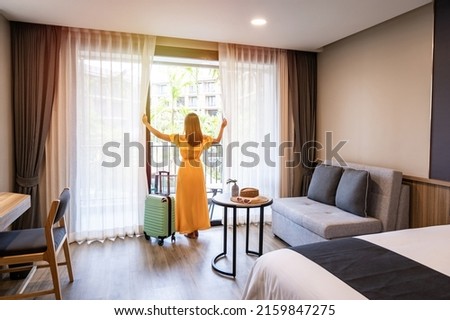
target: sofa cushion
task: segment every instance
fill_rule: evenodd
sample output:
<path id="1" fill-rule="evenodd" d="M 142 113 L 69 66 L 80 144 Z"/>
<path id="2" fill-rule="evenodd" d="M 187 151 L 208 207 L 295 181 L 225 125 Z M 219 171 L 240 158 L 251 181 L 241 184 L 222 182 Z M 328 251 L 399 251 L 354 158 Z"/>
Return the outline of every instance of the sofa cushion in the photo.
<path id="1" fill-rule="evenodd" d="M 303 197 L 291 197 L 289 198 L 279 198 L 273 200 L 272 211 L 276 214 L 281 214 L 292 223 L 303 227 L 325 239 L 331 240 L 337 238 L 346 237 L 364 234 L 376 233 L 382 231 L 382 224 L 380 220 L 370 217 L 364 218 L 340 209 L 335 206 L 328 205 Z"/>
<path id="2" fill-rule="evenodd" d="M 367 217 L 367 208 L 369 181 L 369 172 L 364 170 L 358 170 L 350 168 L 346 168 L 343 173 L 339 182 L 336 193 L 336 206 L 341 209 L 362 217 Z"/>
<path id="3" fill-rule="evenodd" d="M 324 165 L 318 165 L 314 170 L 308 191 L 307 196 L 309 199 L 317 201 L 326 204 L 331 205 L 335 205 L 335 201 L 336 191 L 343 171 L 343 167 Z"/>

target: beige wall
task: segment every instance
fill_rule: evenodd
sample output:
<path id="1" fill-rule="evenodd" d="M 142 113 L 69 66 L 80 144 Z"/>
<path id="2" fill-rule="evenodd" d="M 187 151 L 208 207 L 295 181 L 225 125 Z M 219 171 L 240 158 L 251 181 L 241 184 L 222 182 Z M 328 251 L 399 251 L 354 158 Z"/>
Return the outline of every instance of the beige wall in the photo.
<path id="1" fill-rule="evenodd" d="M 10 43 L 10 33 L 9 22 L 0 14 L 0 100 L 0 183 L 0 191 L 13 191 L 14 182 L 13 139 L 12 109 L 11 80 L 11 66 Z"/>
<path id="2" fill-rule="evenodd" d="M 405 174 L 428 178 L 431 91 L 433 11 L 433 5 L 428 5 L 328 46 L 318 55 L 318 115 L 317 136 L 323 146 L 325 142 L 325 132 L 329 131 L 333 132 L 333 146 L 341 140 L 348 140 L 345 146 L 340 149 L 339 154 L 347 161 L 390 167 L 403 171 Z M 319 152 L 319 158 L 326 159 L 324 149 Z"/>

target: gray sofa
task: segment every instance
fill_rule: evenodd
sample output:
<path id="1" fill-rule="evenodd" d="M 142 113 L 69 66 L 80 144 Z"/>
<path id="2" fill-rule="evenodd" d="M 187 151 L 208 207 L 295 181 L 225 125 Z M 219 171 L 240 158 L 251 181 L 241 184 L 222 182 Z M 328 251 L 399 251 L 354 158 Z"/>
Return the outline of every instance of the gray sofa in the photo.
<path id="1" fill-rule="evenodd" d="M 352 163 L 346 163 L 344 167 L 334 162 L 332 166 L 319 165 L 314 171 L 308 192 L 308 196 L 302 197 L 279 198 L 273 200 L 272 209 L 272 233 L 292 246 L 346 237 L 409 228 L 409 186 L 402 184 L 402 173 L 391 169 Z M 330 172 L 341 170 L 341 175 Z"/>

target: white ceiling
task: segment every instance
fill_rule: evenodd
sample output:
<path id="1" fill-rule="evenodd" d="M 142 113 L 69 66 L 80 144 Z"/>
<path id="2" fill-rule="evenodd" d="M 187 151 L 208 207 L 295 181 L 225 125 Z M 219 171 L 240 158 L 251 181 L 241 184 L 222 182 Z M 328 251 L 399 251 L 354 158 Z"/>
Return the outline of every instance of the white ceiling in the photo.
<path id="1" fill-rule="evenodd" d="M 326 45 L 402 14 L 431 2 L 433 0 L 0 0 L 0 13 L 9 20 L 67 26 L 149 34 L 153 35 L 219 42 L 237 43 L 289 49 L 316 51 Z M 264 27 L 255 28 L 248 23 L 253 17 L 265 17 L 268 22 Z"/>

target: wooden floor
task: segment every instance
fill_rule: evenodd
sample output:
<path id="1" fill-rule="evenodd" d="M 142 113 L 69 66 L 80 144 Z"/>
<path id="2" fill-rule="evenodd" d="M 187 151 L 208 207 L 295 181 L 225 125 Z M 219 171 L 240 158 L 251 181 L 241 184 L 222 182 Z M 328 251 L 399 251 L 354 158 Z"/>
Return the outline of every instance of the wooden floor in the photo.
<path id="1" fill-rule="evenodd" d="M 77 244 L 72 242 L 71 250 L 75 281 L 69 284 L 65 267 L 61 267 L 60 272 L 63 299 L 82 300 L 86 299 L 129 300 L 151 299 L 176 300 L 207 300 L 240 299 L 247 277 L 256 257 L 245 254 L 245 226 L 238 227 L 237 246 L 237 275 L 235 279 L 220 276 L 211 269 L 211 260 L 223 249 L 223 226 L 218 226 L 201 232 L 198 240 L 191 240 L 177 233 L 175 244 L 166 239 L 163 246 L 159 246 L 156 240 L 148 241 L 142 236 L 111 241 Z M 266 225 L 264 236 L 264 253 L 281 248 L 286 247 L 285 243 L 273 236 L 270 225 Z M 39 269 L 28 288 L 50 286 L 51 280 L 48 269 Z M 5 278 L 0 281 L 0 295 L 16 290 L 22 281 Z M 250 226 L 250 249 L 257 251 L 257 226 Z M 228 258 L 219 262 L 225 268 L 231 268 Z M 40 299 L 55 299 L 50 294 Z M 231 255 L 231 245 L 227 251 Z"/>

